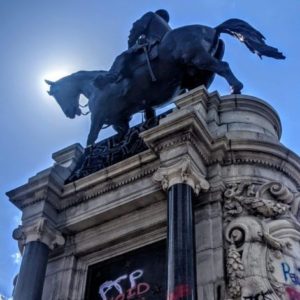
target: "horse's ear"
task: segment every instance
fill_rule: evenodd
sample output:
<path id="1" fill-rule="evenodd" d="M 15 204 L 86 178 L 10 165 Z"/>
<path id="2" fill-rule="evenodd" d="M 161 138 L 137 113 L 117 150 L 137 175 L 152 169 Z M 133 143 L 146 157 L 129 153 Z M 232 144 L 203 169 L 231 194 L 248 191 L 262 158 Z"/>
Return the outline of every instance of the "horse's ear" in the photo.
<path id="1" fill-rule="evenodd" d="M 45 79 L 45 81 L 49 86 L 50 84 L 50 86 L 54 84 L 54 82 L 49 80 Z"/>

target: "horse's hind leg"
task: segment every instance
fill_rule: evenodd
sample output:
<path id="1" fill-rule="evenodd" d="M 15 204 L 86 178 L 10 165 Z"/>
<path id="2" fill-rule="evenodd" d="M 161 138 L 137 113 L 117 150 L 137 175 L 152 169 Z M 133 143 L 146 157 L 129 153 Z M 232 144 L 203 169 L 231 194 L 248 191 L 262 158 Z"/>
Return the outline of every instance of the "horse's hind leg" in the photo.
<path id="1" fill-rule="evenodd" d="M 203 56 L 198 62 L 197 59 L 193 59 L 193 64 L 199 68 L 199 69 L 206 70 L 213 72 L 225 78 L 229 85 L 230 85 L 232 94 L 240 94 L 243 87 L 243 85 L 235 76 L 231 70 L 228 63 L 223 61 L 220 61 L 214 58 L 209 55 L 207 55 L 207 61 L 203 60 Z"/>

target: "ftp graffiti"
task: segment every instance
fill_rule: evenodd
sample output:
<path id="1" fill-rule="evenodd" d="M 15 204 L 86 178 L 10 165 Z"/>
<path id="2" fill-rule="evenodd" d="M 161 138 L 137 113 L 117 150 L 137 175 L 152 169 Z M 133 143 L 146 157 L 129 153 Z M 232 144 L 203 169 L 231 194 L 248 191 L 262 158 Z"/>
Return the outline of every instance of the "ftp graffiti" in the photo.
<path id="1" fill-rule="evenodd" d="M 143 282 L 137 284 L 137 280 L 142 277 L 143 271 L 139 269 L 129 274 L 130 275 L 125 274 L 121 276 L 114 280 L 107 281 L 102 284 L 99 289 L 99 293 L 102 299 L 103 300 L 126 300 L 133 299 L 136 297 L 144 294 L 150 290 L 150 284 Z M 129 280 L 130 286 L 129 290 L 124 290 L 121 283 L 125 280 Z M 117 291 L 118 295 L 114 297 L 107 298 L 107 293 L 112 290 Z"/>

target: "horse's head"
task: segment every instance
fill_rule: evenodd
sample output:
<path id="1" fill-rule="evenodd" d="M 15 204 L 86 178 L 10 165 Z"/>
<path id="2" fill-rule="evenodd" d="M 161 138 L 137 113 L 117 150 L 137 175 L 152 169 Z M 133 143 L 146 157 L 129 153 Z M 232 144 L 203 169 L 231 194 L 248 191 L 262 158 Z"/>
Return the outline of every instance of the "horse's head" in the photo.
<path id="1" fill-rule="evenodd" d="M 57 102 L 60 106 L 66 116 L 73 119 L 76 115 L 81 116 L 81 111 L 79 107 L 80 88 L 75 84 L 77 83 L 72 80 L 69 75 L 55 82 L 48 80 L 44 80 L 50 87 L 48 94 L 54 97 Z"/>

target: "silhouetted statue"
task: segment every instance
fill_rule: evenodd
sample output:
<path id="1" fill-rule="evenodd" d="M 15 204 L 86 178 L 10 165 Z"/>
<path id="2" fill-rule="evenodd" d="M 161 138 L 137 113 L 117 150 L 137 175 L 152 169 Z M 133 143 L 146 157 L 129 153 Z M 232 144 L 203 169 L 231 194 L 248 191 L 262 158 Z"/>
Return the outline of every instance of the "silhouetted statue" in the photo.
<path id="1" fill-rule="evenodd" d="M 165 10 L 150 12 L 134 23 L 130 33 L 128 43 L 129 49 L 118 57 L 109 71 L 81 71 L 63 78 L 55 82 L 46 81 L 50 86 L 49 94 L 56 99 L 67 117 L 73 118 L 82 114 L 79 103 L 79 97 L 81 93 L 90 100 L 88 104 L 91 115 L 91 126 L 86 145 L 92 145 L 96 140 L 101 129 L 105 125 L 112 125 L 119 135 L 120 140 L 128 130 L 131 116 L 140 111 L 145 111 L 147 122 L 155 115 L 154 108 L 166 103 L 181 92 L 202 85 L 209 87 L 216 73 L 223 77 L 231 87 L 232 93 L 240 93 L 243 85 L 233 74 L 227 62 L 222 61 L 224 50 L 224 43 L 219 37 L 221 33 L 227 33 L 237 38 L 246 45 L 248 49 L 259 56 L 267 56 L 279 59 L 286 58 L 276 48 L 266 45 L 264 36 L 250 25 L 244 21 L 237 19 L 230 19 L 214 28 L 201 25 L 190 25 L 171 30 L 168 24 L 169 17 Z"/>
<path id="2" fill-rule="evenodd" d="M 155 44 L 159 43 L 166 33 L 171 30 L 170 26 L 168 25 L 169 19 L 169 13 L 165 10 L 161 9 L 154 12 L 148 12 L 135 22 L 133 25 L 128 38 L 128 50 L 124 52 L 116 58 L 111 68 L 105 76 L 102 75 L 97 77 L 95 81 L 96 86 L 100 88 L 109 83 L 120 80 L 125 77 L 130 77 L 130 71 L 128 67 L 134 58 L 138 51 L 144 51 L 146 57 L 149 70 L 152 80 L 155 81 L 156 79 L 151 67 L 149 55 L 149 51 Z"/>

